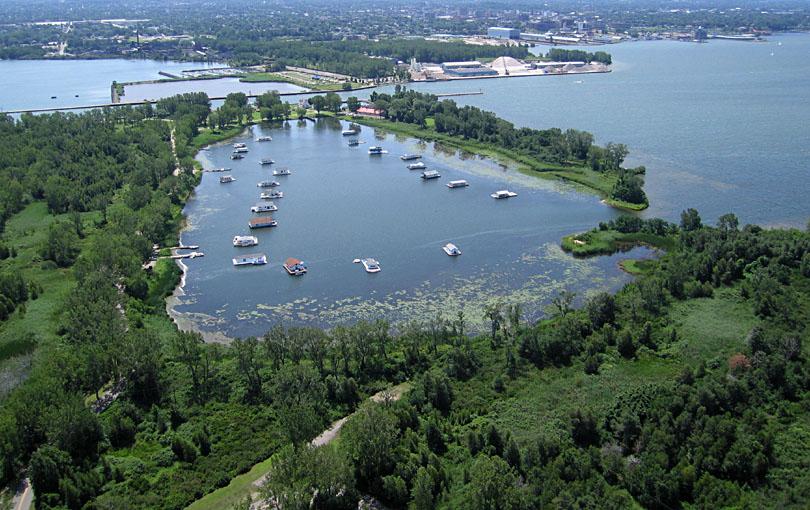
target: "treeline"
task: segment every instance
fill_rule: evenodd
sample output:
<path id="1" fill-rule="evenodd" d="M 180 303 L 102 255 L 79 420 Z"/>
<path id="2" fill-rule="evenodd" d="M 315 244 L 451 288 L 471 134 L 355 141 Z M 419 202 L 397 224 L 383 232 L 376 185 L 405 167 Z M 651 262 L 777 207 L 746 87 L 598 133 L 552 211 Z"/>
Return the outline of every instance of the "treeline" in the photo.
<path id="1" fill-rule="evenodd" d="M 587 299 L 582 309 L 573 309 L 573 295 L 564 291 L 552 301 L 552 318 L 534 325 L 521 323 L 519 306 L 492 306 L 486 311 L 492 334 L 472 341 L 451 334 L 451 348 L 425 349 L 430 367 L 415 378 L 407 398 L 366 405 L 347 422 L 336 448 L 313 448 L 300 443 L 282 450 L 275 458 L 262 494 L 267 501 L 314 501 L 317 508 L 354 508 L 360 494 L 370 494 L 392 508 L 524 509 L 550 507 L 625 508 L 640 505 L 645 508 L 718 507 L 804 508 L 809 500 L 810 476 L 800 468 L 807 447 L 791 443 L 809 433 L 805 425 L 810 367 L 802 341 L 808 326 L 807 316 L 796 309 L 810 301 L 810 234 L 794 231 L 767 231 L 751 226 L 740 229 L 734 215 L 723 215 L 715 228 L 703 226 L 695 210 L 687 210 L 679 227 L 665 222 L 617 222 L 614 226 L 668 233 L 679 238 L 678 248 L 661 260 L 650 274 L 613 295 L 601 292 Z M 553 368 L 577 365 L 589 376 L 597 376 L 608 362 L 612 374 L 626 360 L 672 357 L 672 348 L 681 341 L 678 326 L 667 319 L 677 302 L 729 288 L 737 289 L 748 310 L 761 320 L 739 343 L 740 351 L 726 358 L 704 360 L 695 366 L 684 365 L 680 374 L 630 386 L 608 398 L 611 404 L 598 411 L 587 400 L 570 413 L 519 432 L 535 439 L 520 441 L 507 429 L 493 422 L 502 403 L 530 381 Z M 767 298 L 751 291 L 778 274 L 783 285 L 765 285 Z M 763 309 L 763 300 L 775 305 Z"/>
<path id="2" fill-rule="evenodd" d="M 647 204 L 647 197 L 643 190 L 643 167 L 636 169 L 624 169 L 622 165 L 629 151 L 625 145 L 609 143 L 605 148 L 594 145 L 594 136 L 588 132 L 572 129 L 564 131 L 557 128 L 542 130 L 516 127 L 511 123 L 498 117 L 493 113 L 471 106 L 460 107 L 452 100 L 439 100 L 436 96 L 405 89 L 397 85 L 394 95 L 372 92 L 370 99 L 377 108 L 383 110 L 388 120 L 413 124 L 423 128 L 427 127 L 428 118 L 432 118 L 436 132 L 488 144 L 532 158 L 540 162 L 556 165 L 588 165 L 594 171 L 614 175 L 617 180 L 610 193 L 611 198 L 634 204 Z"/>
<path id="3" fill-rule="evenodd" d="M 407 63 L 413 58 L 420 62 L 440 63 L 450 61 L 464 61 L 505 56 L 517 58 L 524 58 L 528 56 L 528 48 L 524 46 L 504 46 L 474 45 L 461 42 L 450 42 L 430 41 L 422 39 L 391 39 L 378 41 L 360 40 L 350 40 L 327 43 L 329 47 L 340 51 L 358 53 L 374 56 L 386 57 Z"/>
<path id="4" fill-rule="evenodd" d="M 566 62 L 577 61 L 589 63 L 594 62 L 598 62 L 607 65 L 612 65 L 612 58 L 610 54 L 604 51 L 588 52 L 584 50 L 574 49 L 552 48 L 546 53 L 546 58 L 556 62 Z"/>

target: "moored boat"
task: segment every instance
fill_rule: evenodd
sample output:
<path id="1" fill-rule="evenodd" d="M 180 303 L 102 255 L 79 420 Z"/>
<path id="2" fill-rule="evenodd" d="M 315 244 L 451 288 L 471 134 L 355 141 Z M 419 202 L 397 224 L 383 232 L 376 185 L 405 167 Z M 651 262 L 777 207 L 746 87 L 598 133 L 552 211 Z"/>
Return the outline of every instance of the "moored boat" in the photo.
<path id="1" fill-rule="evenodd" d="M 263 188 L 276 187 L 280 185 L 280 183 L 276 181 L 261 181 L 257 183 L 257 187 Z"/>
<path id="2" fill-rule="evenodd" d="M 245 143 L 235 143 L 232 145 L 234 149 L 246 148 L 247 147 Z"/>
<path id="3" fill-rule="evenodd" d="M 278 222 L 271 217 L 261 217 L 259 218 L 254 218 L 250 220 L 248 226 L 252 229 L 273 227 L 277 226 Z"/>
<path id="4" fill-rule="evenodd" d="M 234 266 L 249 265 L 262 265 L 267 264 L 267 258 L 265 254 L 248 254 L 235 257 L 232 260 Z"/>
<path id="5" fill-rule="evenodd" d="M 365 258 L 360 260 L 364 267 L 366 272 L 371 273 L 376 273 L 381 271 L 380 265 L 378 261 L 372 258 Z"/>
<path id="6" fill-rule="evenodd" d="M 251 212 L 256 213 L 271 212 L 279 210 L 277 206 L 271 202 L 267 203 L 263 203 L 257 204 L 251 207 Z"/>
<path id="7" fill-rule="evenodd" d="M 452 243 L 448 243 L 442 247 L 443 251 L 449 256 L 457 256 L 461 255 L 461 251 L 459 250 L 457 246 Z"/>
<path id="8" fill-rule="evenodd" d="M 260 194 L 260 198 L 264 200 L 270 200 L 278 198 L 283 198 L 283 192 L 275 190 L 274 190 L 263 192 Z"/>
<path id="9" fill-rule="evenodd" d="M 263 165 L 271 165 L 275 163 L 275 161 L 269 158 L 265 158 L 260 160 L 260 164 Z"/>
<path id="10" fill-rule="evenodd" d="M 348 141 L 348 145 L 351 147 L 360 145 L 360 141 L 356 139 Z"/>
<path id="11" fill-rule="evenodd" d="M 236 181 L 234 180 L 236 179 L 229 175 L 225 175 L 220 177 L 219 180 L 220 183 L 230 183 Z"/>
<path id="12" fill-rule="evenodd" d="M 258 245 L 258 239 L 254 236 L 242 236 L 238 235 L 233 237 L 233 247 L 249 247 L 253 246 Z"/>
<path id="13" fill-rule="evenodd" d="M 243 146 L 239 147 L 236 147 L 233 151 L 233 153 L 248 153 L 249 151 L 247 147 L 242 144 L 241 145 Z"/>
<path id="14" fill-rule="evenodd" d="M 421 178 L 426 180 L 435 179 L 441 177 L 439 173 L 437 171 L 433 170 L 428 170 L 430 171 L 425 171 L 421 173 Z"/>
<path id="15" fill-rule="evenodd" d="M 255 141 L 260 142 L 267 142 L 272 141 L 272 137 L 270 136 L 260 136 L 255 139 Z"/>
<path id="16" fill-rule="evenodd" d="M 427 168 L 426 164 L 420 161 L 420 162 L 409 164 L 408 163 L 407 168 L 410 170 L 423 170 Z"/>
<path id="17" fill-rule="evenodd" d="M 416 154 L 406 154 L 401 156 L 400 155 L 400 159 L 404 161 L 409 161 L 418 159 L 422 158 L 422 155 Z"/>
<path id="18" fill-rule="evenodd" d="M 238 153 L 232 153 L 230 157 L 231 160 L 240 160 L 245 158 L 244 154 Z"/>
<path id="19" fill-rule="evenodd" d="M 291 172 L 288 167 L 284 167 L 273 171 L 272 174 L 274 176 L 282 176 L 291 175 Z"/>
<path id="20" fill-rule="evenodd" d="M 514 197 L 518 195 L 516 194 L 518 193 L 507 190 L 500 190 L 495 192 L 490 195 L 492 198 L 499 199 L 504 199 Z"/>
<path id="21" fill-rule="evenodd" d="M 292 276 L 299 276 L 304 274 L 307 272 L 307 268 L 306 264 L 302 261 L 294 258 L 288 258 L 283 265 L 284 269 Z"/>
<path id="22" fill-rule="evenodd" d="M 451 181 L 446 185 L 450 188 L 466 187 L 470 185 L 469 184 L 466 180 L 453 180 L 455 181 Z"/>
<path id="23" fill-rule="evenodd" d="M 380 146 L 373 146 L 368 149 L 368 154 L 371 155 L 381 155 L 385 153 L 384 149 Z"/>
<path id="24" fill-rule="evenodd" d="M 353 128 L 346 129 L 341 132 L 342 136 L 353 136 L 357 134 L 359 134 L 360 130 L 355 127 L 351 127 Z"/>

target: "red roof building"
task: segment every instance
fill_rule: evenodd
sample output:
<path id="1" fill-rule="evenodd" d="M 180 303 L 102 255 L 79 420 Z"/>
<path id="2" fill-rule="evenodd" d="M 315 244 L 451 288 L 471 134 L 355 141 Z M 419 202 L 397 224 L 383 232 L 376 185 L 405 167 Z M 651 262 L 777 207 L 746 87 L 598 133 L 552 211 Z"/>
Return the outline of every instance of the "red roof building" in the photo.
<path id="1" fill-rule="evenodd" d="M 384 112 L 382 110 L 367 106 L 362 106 L 355 112 L 359 115 L 371 116 L 376 117 L 382 117 Z"/>

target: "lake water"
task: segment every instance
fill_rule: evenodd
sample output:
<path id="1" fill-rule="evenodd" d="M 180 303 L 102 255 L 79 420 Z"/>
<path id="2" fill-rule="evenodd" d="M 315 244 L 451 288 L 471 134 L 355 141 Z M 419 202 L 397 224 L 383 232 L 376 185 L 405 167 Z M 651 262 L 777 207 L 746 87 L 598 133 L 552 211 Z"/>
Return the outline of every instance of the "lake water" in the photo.
<path id="1" fill-rule="evenodd" d="M 627 163 L 648 166 L 646 189 L 652 205 L 645 215 L 676 219 L 685 207 L 696 207 L 711 222 L 726 212 L 735 212 L 743 222 L 774 226 L 804 226 L 810 218 L 810 95 L 810 34 L 792 34 L 769 37 L 763 44 L 716 40 L 706 44 L 659 41 L 639 42 L 591 48 L 611 52 L 615 63 L 612 74 L 440 82 L 416 85 L 416 90 L 436 92 L 484 91 L 484 95 L 453 98 L 458 102 L 490 110 L 520 126 L 575 128 L 594 132 L 599 143 L 613 141 L 627 144 L 632 153 Z M 534 51 L 547 51 L 548 47 L 538 47 Z"/>
<path id="2" fill-rule="evenodd" d="M 183 70 L 204 68 L 207 64 L 196 62 L 164 62 L 149 60 L 109 59 L 111 60 L 24 60 L 18 61 L 0 60 L 0 111 L 9 110 L 90 105 L 111 102 L 111 82 L 116 81 L 122 82 L 143 80 L 160 79 L 159 71 L 178 73 Z"/>
<path id="3" fill-rule="evenodd" d="M 223 97 L 230 93 L 242 92 L 248 95 L 256 95 L 273 89 L 281 93 L 294 93 L 306 91 L 307 89 L 293 84 L 278 82 L 240 82 L 238 78 L 219 78 L 214 79 L 152 83 L 127 86 L 122 101 L 135 101 L 152 100 L 179 94 L 191 92 L 205 92 L 210 97 Z"/>
<path id="4" fill-rule="evenodd" d="M 332 325 L 364 318 L 423 319 L 464 310 L 470 322 L 481 324 L 481 308 L 488 300 L 506 296 L 522 302 L 529 318 L 537 318 L 550 297 L 564 288 L 575 290 L 615 288 L 629 279 L 615 267 L 620 256 L 581 260 L 567 256 L 558 248 L 561 235 L 588 228 L 617 214 L 591 196 L 579 194 L 563 186 L 523 175 L 487 160 L 462 155 L 410 139 L 383 135 L 365 127 L 360 138 L 369 143 L 350 148 L 338 122 L 292 122 L 288 127 L 254 127 L 254 132 L 232 141 L 247 142 L 250 152 L 244 160 L 230 161 L 231 144 L 221 144 L 199 154 L 205 168 L 230 167 L 236 183 L 219 184 L 220 173 L 205 173 L 196 194 L 185 208 L 189 227 L 182 233 L 183 244 L 198 244 L 206 257 L 189 261 L 184 294 L 175 309 L 207 330 L 238 336 L 264 333 L 272 323 Z M 260 202 L 257 181 L 273 178 L 281 182 L 284 198 L 276 200 L 278 227 L 250 232 L 261 240 L 258 247 L 238 249 L 231 245 L 233 235 L 249 233 L 250 205 Z M 422 161 L 442 174 L 440 179 L 423 181 L 419 171 L 409 171 L 398 155 L 415 152 L 425 155 Z M 230 261 L 237 253 L 264 252 L 271 262 L 267 266 L 234 267 Z M 310 273 L 298 278 L 289 276 L 280 265 L 288 256 L 306 260 Z M 273 167 L 290 166 L 292 176 L 271 177 L 271 169 L 258 163 L 269 156 L 277 161 Z M 383 271 L 368 275 L 354 258 L 377 257 Z M 508 187 L 520 194 L 513 199 L 494 200 L 489 193 Z M 453 241 L 464 253 L 451 259 L 440 248 Z M 375 143 L 383 146 L 390 154 L 369 157 L 366 149 Z M 447 181 L 466 178 L 470 187 L 449 190 Z M 273 142 L 253 142 L 254 137 L 270 133 Z"/>

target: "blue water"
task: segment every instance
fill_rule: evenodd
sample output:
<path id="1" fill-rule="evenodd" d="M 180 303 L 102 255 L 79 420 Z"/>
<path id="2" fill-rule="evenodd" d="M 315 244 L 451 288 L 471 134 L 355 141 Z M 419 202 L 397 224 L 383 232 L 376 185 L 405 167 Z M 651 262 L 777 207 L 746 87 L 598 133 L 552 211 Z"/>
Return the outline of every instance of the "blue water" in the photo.
<path id="1" fill-rule="evenodd" d="M 111 82 L 116 81 L 121 82 L 160 79 L 159 71 L 178 73 L 182 70 L 204 68 L 206 64 L 198 63 L 162 62 L 149 60 L 110 59 L 112 60 L 26 60 L 18 61 L 0 60 L 0 111 L 76 106 L 110 103 L 111 97 Z"/>
<path id="2" fill-rule="evenodd" d="M 770 37 L 763 43 L 720 41 L 700 44 L 665 41 L 638 42 L 595 48 L 611 52 L 615 63 L 613 73 L 581 76 L 557 76 L 436 83 L 414 85 L 417 90 L 436 92 L 484 91 L 484 95 L 453 98 L 458 102 L 486 108 L 519 125 L 540 128 L 556 127 L 584 129 L 595 133 L 598 143 L 623 142 L 632 150 L 628 164 L 648 166 L 646 190 L 652 205 L 645 215 L 675 219 L 685 207 L 695 207 L 711 222 L 726 212 L 735 212 L 742 221 L 773 226 L 804 226 L 810 217 L 810 201 L 806 198 L 810 183 L 810 34 L 789 34 Z"/>
<path id="3" fill-rule="evenodd" d="M 482 323 L 482 304 L 499 297 L 523 303 L 528 317 L 538 318 L 551 295 L 564 288 L 579 290 L 616 287 L 629 279 L 615 267 L 619 256 L 579 261 L 564 254 L 558 247 L 561 235 L 589 228 L 616 213 L 587 195 L 504 168 L 491 161 L 364 129 L 360 137 L 368 143 L 350 148 L 338 122 L 294 122 L 285 128 L 255 127 L 252 135 L 238 138 L 251 148 L 246 160 L 230 161 L 231 144 L 222 144 L 200 154 L 205 168 L 230 167 L 236 183 L 219 184 L 219 173 L 205 173 L 196 194 L 186 207 L 189 226 L 182 236 L 184 244 L 199 244 L 206 257 L 188 261 L 185 295 L 176 310 L 189 315 L 205 328 L 233 335 L 261 334 L 273 323 L 332 325 L 364 318 L 385 317 L 393 321 L 434 318 L 439 313 L 449 316 L 463 309 L 471 323 Z M 259 202 L 256 182 L 270 178 L 280 181 L 285 197 L 276 201 L 279 227 L 252 231 L 261 240 L 258 247 L 238 249 L 231 246 L 232 236 L 249 233 L 250 206 Z M 442 178 L 425 182 L 418 171 L 409 171 L 399 154 L 419 152 L 430 169 L 439 170 Z M 232 267 L 231 257 L 244 251 L 266 253 L 272 263 L 259 267 Z M 309 274 L 299 278 L 289 277 L 280 265 L 288 256 L 303 259 L 309 264 Z M 269 168 L 258 163 L 267 156 L 292 169 L 292 176 L 271 177 Z M 354 258 L 377 257 L 383 272 L 368 275 Z M 505 187 L 520 193 L 516 198 L 495 201 L 489 194 Z M 451 259 L 440 248 L 453 241 L 464 253 Z M 369 157 L 367 147 L 381 144 L 390 154 Z M 470 187 L 449 190 L 447 181 L 466 178 Z M 254 136 L 272 134 L 273 142 L 253 142 Z"/>

